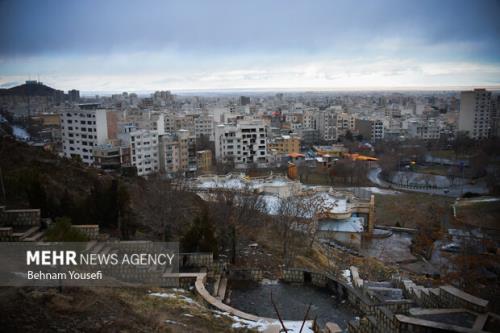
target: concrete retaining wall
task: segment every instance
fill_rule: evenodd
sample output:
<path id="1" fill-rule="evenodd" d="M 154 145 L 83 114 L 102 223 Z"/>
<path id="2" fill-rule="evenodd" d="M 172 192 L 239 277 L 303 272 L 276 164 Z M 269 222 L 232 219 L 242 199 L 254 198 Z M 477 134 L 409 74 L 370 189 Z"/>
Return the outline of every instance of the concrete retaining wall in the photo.
<path id="1" fill-rule="evenodd" d="M 451 286 L 443 286 L 439 288 L 440 290 L 440 295 L 442 303 L 446 306 L 451 307 L 461 307 L 479 313 L 483 313 L 488 311 L 488 301 L 474 296 L 467 293 L 461 290 Z"/>
<path id="2" fill-rule="evenodd" d="M 99 236 L 99 225 L 72 225 L 72 229 L 73 228 L 79 231 L 85 235 L 90 240 L 97 240 Z"/>
<path id="3" fill-rule="evenodd" d="M 23 209 L 9 210 L 5 209 L 5 206 L 0 206 L 0 226 L 23 227 L 29 227 L 36 226 L 40 225 L 40 220 L 41 216 L 40 209 Z"/>
<path id="4" fill-rule="evenodd" d="M 263 277 L 263 271 L 258 269 L 231 269 L 229 272 L 229 279 L 232 280 L 246 280 L 257 281 L 261 281 Z"/>

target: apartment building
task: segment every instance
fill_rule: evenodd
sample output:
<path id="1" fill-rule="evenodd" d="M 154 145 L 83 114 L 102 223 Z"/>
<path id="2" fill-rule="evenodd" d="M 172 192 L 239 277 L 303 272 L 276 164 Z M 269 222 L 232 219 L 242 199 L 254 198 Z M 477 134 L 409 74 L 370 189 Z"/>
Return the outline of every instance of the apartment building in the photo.
<path id="1" fill-rule="evenodd" d="M 68 158 L 72 158 L 79 157 L 86 165 L 92 165 L 94 161 L 93 151 L 95 146 L 104 144 L 108 138 L 108 132 L 106 110 L 98 109 L 98 105 L 82 105 L 80 108 L 63 111 L 60 116 L 61 122 L 60 124 L 61 128 L 63 155 Z"/>
<path id="2" fill-rule="evenodd" d="M 382 120 L 359 119 L 355 119 L 355 130 L 366 139 L 371 141 L 375 141 L 384 139 L 384 124 Z"/>
<path id="3" fill-rule="evenodd" d="M 320 140 L 327 141 L 334 141 L 338 139 L 337 124 L 337 114 L 330 110 L 321 110 L 316 115 L 316 124 L 317 128 L 316 128 L 319 132 Z"/>
<path id="4" fill-rule="evenodd" d="M 177 132 L 166 134 L 160 137 L 159 153 L 160 157 L 160 171 L 169 174 L 181 172 L 193 172 L 197 170 L 197 157 L 196 152 L 195 137 L 191 135 L 188 130 L 178 130 Z"/>
<path id="5" fill-rule="evenodd" d="M 440 138 L 440 129 L 438 125 L 435 121 L 429 121 L 425 122 L 419 121 L 412 121 L 408 123 L 408 133 L 409 137 L 421 139 L 426 140 L 436 140 Z"/>
<path id="6" fill-rule="evenodd" d="M 136 167 L 138 176 L 143 176 L 158 172 L 160 169 L 159 146 L 159 136 L 157 131 L 142 129 L 140 129 L 129 133 L 130 151 L 130 157 L 131 165 Z"/>
<path id="7" fill-rule="evenodd" d="M 320 110 L 316 108 L 312 108 L 306 110 L 303 115 L 302 121 L 303 125 L 303 128 L 312 129 L 317 129 L 316 121 L 317 119 L 316 113 Z"/>
<path id="8" fill-rule="evenodd" d="M 300 145 L 301 141 L 299 136 L 293 135 L 282 135 L 274 138 L 268 143 L 268 147 L 270 151 L 274 151 L 279 154 L 285 154 L 300 153 Z"/>
<path id="9" fill-rule="evenodd" d="M 491 92 L 487 91 L 484 89 L 476 89 L 472 91 L 465 91 L 461 92 L 461 100 L 458 125 L 458 131 L 465 133 L 470 137 L 474 139 L 482 139 L 490 137 L 491 125 Z"/>
<path id="10" fill-rule="evenodd" d="M 196 152 L 197 160 L 197 164 L 198 170 L 205 171 L 207 171 L 211 169 L 212 165 L 212 151 L 210 150 L 202 150 Z"/>
<path id="11" fill-rule="evenodd" d="M 198 138 L 203 135 L 204 136 L 209 137 L 210 140 L 213 140 L 214 124 L 213 116 L 212 115 L 204 114 L 199 114 L 194 117 L 194 136 Z"/>
<path id="12" fill-rule="evenodd" d="M 348 130 L 353 131 L 355 128 L 355 120 L 356 120 L 355 116 L 344 112 L 343 113 L 339 113 L 336 118 L 337 120 L 337 130 Z"/>
<path id="13" fill-rule="evenodd" d="M 237 167 L 244 167 L 249 164 L 255 163 L 260 166 L 268 163 L 268 153 L 267 146 L 268 140 L 266 124 L 261 120 L 251 119 L 253 120 L 240 120 L 235 124 L 218 125 L 215 129 L 215 136 L 216 160 L 223 163 L 234 162 Z"/>

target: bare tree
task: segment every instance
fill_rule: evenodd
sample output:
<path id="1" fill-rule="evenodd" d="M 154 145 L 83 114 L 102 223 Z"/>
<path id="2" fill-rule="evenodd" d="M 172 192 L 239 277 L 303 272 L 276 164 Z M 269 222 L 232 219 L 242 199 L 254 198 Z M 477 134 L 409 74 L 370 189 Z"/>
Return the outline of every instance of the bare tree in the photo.
<path id="1" fill-rule="evenodd" d="M 240 232 L 250 225 L 255 223 L 259 220 L 259 216 L 265 209 L 265 204 L 261 197 L 249 187 L 237 190 L 233 189 L 218 189 L 212 190 L 209 194 L 211 203 L 210 208 L 216 222 L 217 231 L 223 244 L 230 248 L 231 260 L 233 264 L 237 262 L 237 246 Z"/>
<path id="2" fill-rule="evenodd" d="M 291 264 L 295 258 L 297 241 L 297 236 L 301 240 L 299 244 L 303 244 L 304 235 L 309 238 L 309 248 L 313 246 L 316 236 L 318 228 L 318 219 L 320 215 L 321 204 L 322 198 L 314 195 L 312 196 L 291 196 L 280 199 L 279 205 L 275 219 L 279 230 L 282 243 L 283 260 L 285 265 Z"/>
<path id="3" fill-rule="evenodd" d="M 193 194 L 186 190 L 183 178 L 171 179 L 164 179 L 159 175 L 149 178 L 139 191 L 135 194 L 139 200 L 134 200 L 140 214 L 143 225 L 151 229 L 160 240 L 167 240 L 174 235 L 179 235 L 183 232 L 183 228 L 187 221 L 191 221 L 196 214 L 193 210 Z"/>

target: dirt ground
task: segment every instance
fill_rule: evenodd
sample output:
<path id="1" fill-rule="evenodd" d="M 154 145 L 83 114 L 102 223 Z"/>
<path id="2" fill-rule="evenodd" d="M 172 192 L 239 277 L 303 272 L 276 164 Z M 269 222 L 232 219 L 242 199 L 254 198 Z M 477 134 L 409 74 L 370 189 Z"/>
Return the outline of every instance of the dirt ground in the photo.
<path id="1" fill-rule="evenodd" d="M 213 312 L 207 309 L 195 295 L 186 291 L 181 292 L 196 302 L 189 302 L 183 301 L 182 296 L 178 298 L 165 298 L 150 296 L 148 290 L 141 288 L 91 288 L 68 288 L 59 293 L 56 289 L 38 288 L 0 288 L 0 331 L 5 332 L 201 332 L 236 332 L 231 327 L 232 322 L 229 318 L 221 317 L 215 317 Z M 172 293 L 171 289 L 157 291 Z"/>
<path id="2" fill-rule="evenodd" d="M 424 193 L 401 192 L 399 195 L 375 195 L 376 224 L 390 226 L 396 226 L 410 228 L 415 228 L 420 214 L 428 210 L 431 205 L 438 205 L 443 212 L 443 217 L 445 213 L 449 217 L 451 213 L 451 205 L 455 200 L 452 198 L 435 195 L 431 195 Z"/>

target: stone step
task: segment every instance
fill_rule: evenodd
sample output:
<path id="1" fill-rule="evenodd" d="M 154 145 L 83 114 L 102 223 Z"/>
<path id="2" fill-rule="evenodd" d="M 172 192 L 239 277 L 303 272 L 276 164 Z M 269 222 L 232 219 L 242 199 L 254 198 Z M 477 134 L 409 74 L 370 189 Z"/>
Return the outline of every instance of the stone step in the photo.
<path id="1" fill-rule="evenodd" d="M 108 254 L 111 250 L 111 247 L 107 246 L 99 253 L 103 255 L 104 255 Z"/>
<path id="2" fill-rule="evenodd" d="M 488 318 L 488 314 L 479 314 L 476 319 L 473 326 L 473 330 L 476 330 L 481 331 L 485 325 Z"/>
<path id="3" fill-rule="evenodd" d="M 38 241 L 42 239 L 45 233 L 44 231 L 41 231 L 30 237 L 25 238 L 23 241 L 29 241 L 27 242 L 34 241 Z"/>
<path id="4" fill-rule="evenodd" d="M 40 228 L 39 226 L 34 226 L 24 232 L 17 233 L 13 233 L 14 238 L 15 237 L 18 237 L 21 241 L 25 239 L 34 235 Z"/>
<path id="5" fill-rule="evenodd" d="M 86 246 L 85 251 L 91 251 L 93 247 L 97 244 L 97 241 L 92 241 L 88 242 Z"/>
<path id="6" fill-rule="evenodd" d="M 105 243 L 98 243 L 97 245 L 92 248 L 90 252 L 95 253 L 96 253 L 96 254 L 101 252 L 105 246 Z"/>
<path id="7" fill-rule="evenodd" d="M 379 287 L 392 288 L 394 287 L 392 283 L 388 281 L 376 282 L 378 281 L 365 281 L 363 285 L 369 288 L 372 287 Z"/>

